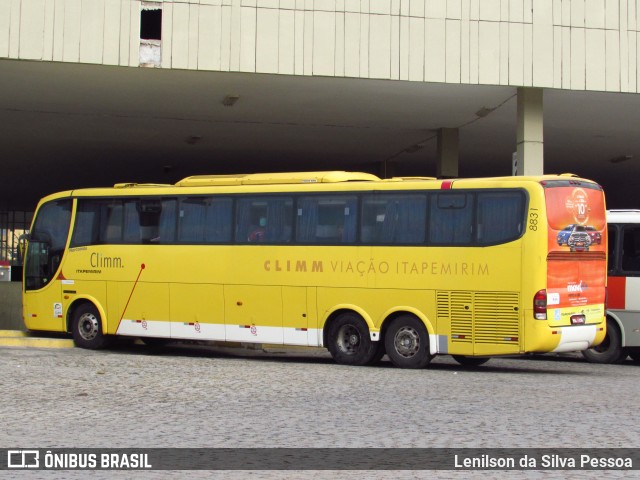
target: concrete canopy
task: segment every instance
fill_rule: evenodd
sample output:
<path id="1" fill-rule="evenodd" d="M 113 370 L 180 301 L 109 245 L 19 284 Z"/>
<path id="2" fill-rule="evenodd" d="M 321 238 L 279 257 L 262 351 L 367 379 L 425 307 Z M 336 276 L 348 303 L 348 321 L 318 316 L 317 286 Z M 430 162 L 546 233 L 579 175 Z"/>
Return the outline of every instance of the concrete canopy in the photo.
<path id="1" fill-rule="evenodd" d="M 460 177 L 511 175 L 511 155 L 516 149 L 516 87 L 442 84 L 383 80 L 186 71 L 6 60 L 0 60 L 0 126 L 0 148 L 4 178 L 0 204 L 11 209 L 33 209 L 39 197 L 61 190 L 128 182 L 173 183 L 188 175 L 297 170 L 360 170 L 382 175 L 436 175 L 437 129 L 460 128 Z M 545 173 L 571 172 L 597 181 L 605 187 L 609 207 L 640 208 L 638 192 L 640 169 L 640 95 L 548 90 L 544 91 L 544 129 Z"/>

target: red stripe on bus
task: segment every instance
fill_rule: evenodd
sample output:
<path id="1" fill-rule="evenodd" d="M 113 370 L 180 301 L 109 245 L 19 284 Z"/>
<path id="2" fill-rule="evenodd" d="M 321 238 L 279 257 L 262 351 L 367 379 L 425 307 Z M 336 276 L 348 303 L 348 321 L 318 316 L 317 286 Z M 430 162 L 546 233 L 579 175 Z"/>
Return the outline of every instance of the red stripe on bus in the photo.
<path id="1" fill-rule="evenodd" d="M 612 276 L 608 278 L 608 303 L 607 307 L 615 309 L 625 309 L 626 277 L 614 277 Z"/>
<path id="2" fill-rule="evenodd" d="M 140 264 L 140 269 L 136 279 L 134 283 L 128 299 L 126 303 L 117 327 L 116 332 L 119 330 L 119 327 L 123 319 L 128 306 L 138 282 L 142 272 L 146 267 L 144 263 Z"/>

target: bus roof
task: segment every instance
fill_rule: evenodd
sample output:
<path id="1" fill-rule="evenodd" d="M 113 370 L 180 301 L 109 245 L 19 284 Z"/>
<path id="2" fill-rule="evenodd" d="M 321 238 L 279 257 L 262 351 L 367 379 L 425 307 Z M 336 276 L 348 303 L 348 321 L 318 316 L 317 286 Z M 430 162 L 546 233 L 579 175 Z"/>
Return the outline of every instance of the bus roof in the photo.
<path id="1" fill-rule="evenodd" d="M 496 181 L 505 182 L 516 182 L 529 181 L 542 183 L 546 181 L 562 179 L 568 181 L 578 181 L 583 180 L 571 174 L 532 176 L 490 177 L 439 179 L 434 177 L 418 176 L 405 176 L 382 179 L 372 174 L 361 172 L 337 171 L 312 171 L 307 172 L 256 173 L 244 174 L 210 175 L 201 175 L 189 176 L 174 184 L 178 187 L 199 187 L 222 186 L 302 184 L 354 182 L 431 182 L 462 183 Z M 113 188 L 154 187 L 171 187 L 175 185 L 165 184 L 117 183 Z"/>
<path id="2" fill-rule="evenodd" d="M 176 183 L 176 186 L 186 187 L 205 186 L 259 185 L 280 184 L 332 183 L 354 181 L 380 181 L 380 178 L 371 174 L 360 172 L 334 171 L 317 171 L 315 172 L 262 173 L 246 174 L 220 175 L 200 175 L 188 177 Z"/>
<path id="3" fill-rule="evenodd" d="M 595 182 L 568 174 L 532 176 L 512 176 L 440 179 L 429 177 L 414 176 L 396 177 L 382 179 L 372 174 L 361 172 L 335 171 L 315 171 L 309 172 L 265 173 L 218 175 L 199 175 L 187 177 L 173 184 L 138 183 L 132 182 L 115 184 L 111 187 L 91 187 L 54 193 L 41 198 L 40 203 L 63 197 L 76 196 L 88 197 L 95 196 L 163 195 L 173 189 L 173 193 L 177 193 L 178 189 L 187 194 L 199 194 L 208 187 L 226 193 L 235 192 L 244 187 L 252 191 L 280 191 L 280 187 L 297 191 L 305 185 L 316 185 L 319 191 L 325 191 L 335 185 L 350 183 L 358 190 L 380 189 L 385 190 L 397 188 L 401 190 L 417 188 L 453 190 L 461 188 L 499 188 L 521 186 L 528 183 L 537 184 L 543 187 L 565 183 L 575 186 L 581 185 L 601 188 Z"/>
<path id="4" fill-rule="evenodd" d="M 607 221 L 610 223 L 640 223 L 640 210 L 630 209 L 618 209 L 614 210 L 607 210 Z"/>

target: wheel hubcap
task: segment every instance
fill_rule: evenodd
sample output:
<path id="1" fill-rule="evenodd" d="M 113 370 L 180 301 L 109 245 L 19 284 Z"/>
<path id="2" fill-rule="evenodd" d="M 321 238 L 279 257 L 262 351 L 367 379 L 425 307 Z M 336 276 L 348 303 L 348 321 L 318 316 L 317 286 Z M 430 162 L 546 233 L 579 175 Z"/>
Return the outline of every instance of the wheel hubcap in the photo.
<path id="1" fill-rule="evenodd" d="M 406 358 L 410 358 L 417 354 L 420 348 L 420 338 L 418 332 L 414 329 L 410 327 L 403 327 L 399 329 L 394 338 L 394 346 L 398 354 Z"/>
<path id="2" fill-rule="evenodd" d="M 337 345 L 341 352 L 351 355 L 356 354 L 358 350 L 361 342 L 361 338 L 357 328 L 352 325 L 345 325 L 340 328 L 337 340 Z"/>
<path id="3" fill-rule="evenodd" d="M 94 339 L 98 335 L 99 331 L 99 325 L 98 320 L 94 314 L 88 313 L 84 313 L 80 318 L 78 324 L 78 332 L 81 337 L 85 340 L 89 341 Z"/>

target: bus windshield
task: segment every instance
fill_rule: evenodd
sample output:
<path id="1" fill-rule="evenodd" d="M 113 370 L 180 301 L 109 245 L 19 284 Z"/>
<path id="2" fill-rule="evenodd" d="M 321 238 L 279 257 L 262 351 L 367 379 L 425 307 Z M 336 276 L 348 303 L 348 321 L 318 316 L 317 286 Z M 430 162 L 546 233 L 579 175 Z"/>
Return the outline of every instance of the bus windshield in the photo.
<path id="1" fill-rule="evenodd" d="M 71 211 L 71 200 L 60 200 L 43 205 L 39 212 L 30 235 L 25 261 L 25 290 L 31 290 L 40 289 L 49 283 L 55 274 L 62 260 L 70 225 Z"/>

